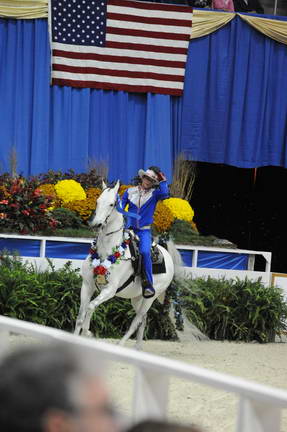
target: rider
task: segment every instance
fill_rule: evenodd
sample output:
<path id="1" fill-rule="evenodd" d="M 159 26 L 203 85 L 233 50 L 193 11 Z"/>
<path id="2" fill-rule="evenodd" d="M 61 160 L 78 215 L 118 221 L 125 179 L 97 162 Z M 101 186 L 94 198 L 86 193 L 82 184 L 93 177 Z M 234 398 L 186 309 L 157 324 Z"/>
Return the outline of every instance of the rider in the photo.
<path id="1" fill-rule="evenodd" d="M 130 217 L 126 225 L 128 228 L 132 228 L 139 238 L 139 250 L 143 259 L 143 266 L 146 278 L 146 280 L 143 284 L 143 295 L 146 299 L 154 296 L 155 292 L 153 285 L 152 269 L 151 250 L 152 237 L 151 232 L 151 225 L 153 221 L 153 217 L 157 202 L 169 197 L 169 190 L 165 175 L 161 171 L 159 167 L 153 166 L 144 171 L 142 168 L 138 172 L 140 182 L 138 186 L 128 188 L 125 192 L 122 198 L 122 209 L 129 203 L 129 212 L 134 213 L 140 216 L 140 219 Z"/>

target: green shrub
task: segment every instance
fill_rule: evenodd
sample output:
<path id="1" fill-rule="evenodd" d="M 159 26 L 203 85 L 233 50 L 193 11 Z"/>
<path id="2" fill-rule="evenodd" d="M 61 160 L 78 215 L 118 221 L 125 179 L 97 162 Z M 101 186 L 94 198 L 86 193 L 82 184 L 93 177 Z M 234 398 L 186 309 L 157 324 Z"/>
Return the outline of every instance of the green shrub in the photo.
<path id="1" fill-rule="evenodd" d="M 81 277 L 78 270 L 72 270 L 70 261 L 61 269 L 55 270 L 51 262 L 49 270 L 42 272 L 37 272 L 33 266 L 22 262 L 17 256 L 10 258 L 3 254 L 0 258 L 0 314 L 68 331 L 73 331 L 79 309 L 80 303 Z M 121 338 L 129 327 L 135 314 L 131 306 L 130 300 L 120 299 L 116 297 L 98 307 L 92 317 L 90 330 L 98 337 L 107 338 Z M 156 301 L 148 313 L 146 337 L 150 339 L 177 339 L 175 328 L 169 318 L 168 310 Z"/>
<path id="2" fill-rule="evenodd" d="M 59 222 L 61 227 L 66 228 L 73 228 L 75 229 L 83 227 L 83 222 L 81 218 L 73 211 L 66 208 L 61 208 L 61 207 L 55 209 L 51 212 L 54 218 Z"/>
<path id="3" fill-rule="evenodd" d="M 60 170 L 59 171 L 49 170 L 48 172 L 39 174 L 38 177 L 39 181 L 44 184 L 47 183 L 55 184 L 61 180 L 74 180 L 80 183 L 83 188 L 96 187 L 101 187 L 103 177 L 99 174 L 97 168 L 92 168 L 86 173 L 77 173 L 72 169 L 70 169 L 65 173 Z"/>
<path id="4" fill-rule="evenodd" d="M 287 316 L 287 306 L 283 296 L 282 290 L 273 286 L 264 286 L 260 280 L 256 281 L 251 281 L 247 279 L 243 281 L 238 279 L 232 280 L 227 280 L 223 278 L 219 280 L 208 277 L 208 278 L 199 278 L 187 280 L 183 280 L 178 283 L 179 294 L 181 301 L 181 306 L 189 320 L 194 324 L 211 339 L 220 340 L 242 341 L 249 342 L 255 340 L 262 343 L 274 341 L 275 336 L 287 328 L 286 322 Z"/>
<path id="5" fill-rule="evenodd" d="M 170 228 L 166 234 L 167 236 L 172 238 L 175 243 L 180 244 L 186 244 L 193 245 L 225 247 L 236 248 L 236 245 L 228 241 L 223 242 L 215 236 L 211 235 L 202 235 L 198 232 L 193 229 L 191 224 L 184 220 L 175 219 Z M 163 236 L 163 234 L 157 232 L 154 226 L 153 228 L 154 235 L 158 235 Z"/>

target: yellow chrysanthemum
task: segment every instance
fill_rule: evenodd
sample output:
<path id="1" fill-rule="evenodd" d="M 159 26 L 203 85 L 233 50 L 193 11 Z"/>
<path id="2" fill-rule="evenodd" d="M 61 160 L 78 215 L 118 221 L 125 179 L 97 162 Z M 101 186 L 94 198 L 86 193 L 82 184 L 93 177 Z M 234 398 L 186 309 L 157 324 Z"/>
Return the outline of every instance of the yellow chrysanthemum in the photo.
<path id="1" fill-rule="evenodd" d="M 176 218 L 182 220 L 187 220 L 185 221 L 191 222 L 194 216 L 194 212 L 187 200 L 184 200 L 180 198 L 170 198 L 165 200 L 164 201 L 164 205 L 170 209 L 175 219 Z"/>
<path id="2" fill-rule="evenodd" d="M 56 185 L 55 186 L 56 193 L 59 198 L 63 201 L 63 203 L 71 202 L 77 200 L 85 200 L 86 198 L 86 194 L 80 183 L 76 182 L 77 181 L 70 179 L 72 180 L 64 180 L 58 181 Z"/>
<path id="3" fill-rule="evenodd" d="M 162 232 L 167 231 L 170 227 L 174 221 L 174 217 L 170 209 L 166 206 L 165 206 L 164 202 L 159 201 L 157 204 L 154 215 L 154 225 L 157 230 L 157 231 Z"/>
<path id="4" fill-rule="evenodd" d="M 87 198 L 83 200 L 76 200 L 71 202 L 65 203 L 64 204 L 65 207 L 78 213 L 80 217 L 84 220 L 88 219 L 93 211 L 95 210 L 96 206 L 96 201 L 100 194 L 101 194 L 101 190 L 97 188 L 89 188 L 86 192 L 86 194 Z"/>

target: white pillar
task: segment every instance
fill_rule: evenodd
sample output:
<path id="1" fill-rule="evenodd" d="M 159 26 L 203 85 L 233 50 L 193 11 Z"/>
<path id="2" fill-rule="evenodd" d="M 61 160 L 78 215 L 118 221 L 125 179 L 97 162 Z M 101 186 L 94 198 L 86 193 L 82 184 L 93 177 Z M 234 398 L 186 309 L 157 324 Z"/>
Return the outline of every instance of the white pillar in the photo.
<path id="1" fill-rule="evenodd" d="M 276 407 L 276 406 L 253 400 L 241 397 L 239 407 L 236 432 L 280 432 L 281 412 L 280 408 Z"/>
<path id="2" fill-rule="evenodd" d="M 4 356 L 8 350 L 9 348 L 9 339 L 10 333 L 8 330 L 4 329 L 0 329 L 0 358 Z"/>
<path id="3" fill-rule="evenodd" d="M 148 418 L 161 419 L 166 417 L 168 402 L 168 396 L 169 376 L 163 375 L 149 371 L 146 369 L 137 369 L 134 384 L 134 392 L 132 416 L 133 422 L 138 422 Z"/>

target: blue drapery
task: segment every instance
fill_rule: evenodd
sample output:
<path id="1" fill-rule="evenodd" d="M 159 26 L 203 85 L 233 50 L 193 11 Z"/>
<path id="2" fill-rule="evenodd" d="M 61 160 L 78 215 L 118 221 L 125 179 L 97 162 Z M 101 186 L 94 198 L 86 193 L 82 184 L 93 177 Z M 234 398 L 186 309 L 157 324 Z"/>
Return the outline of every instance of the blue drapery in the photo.
<path id="1" fill-rule="evenodd" d="M 49 87 L 49 46 L 46 20 L 0 20 L 0 170 L 9 170 L 9 155 L 13 147 L 17 151 L 18 171 L 27 176 L 53 169 L 84 171 L 93 160 L 104 161 L 109 165 L 109 180 L 119 178 L 126 183 L 133 177 L 139 168 L 157 164 L 170 176 L 174 157 L 183 150 L 194 160 L 228 164 L 243 167 L 252 167 L 268 165 L 287 166 L 286 146 L 287 114 L 287 47 L 263 36 L 237 17 L 230 23 L 212 35 L 191 41 L 186 74 L 184 97 L 179 98 L 162 95 L 147 95 L 98 90 Z"/>
<path id="2" fill-rule="evenodd" d="M 218 31 L 213 33 L 207 37 L 196 39 L 190 44 L 188 60 L 188 78 L 185 82 L 180 149 L 188 153 L 193 160 L 197 161 L 226 164 L 244 168 L 250 168 L 270 165 L 287 167 L 287 62 L 287 46 L 276 42 L 258 32 L 238 17 Z M 287 20 L 286 16 L 279 19 Z"/>

